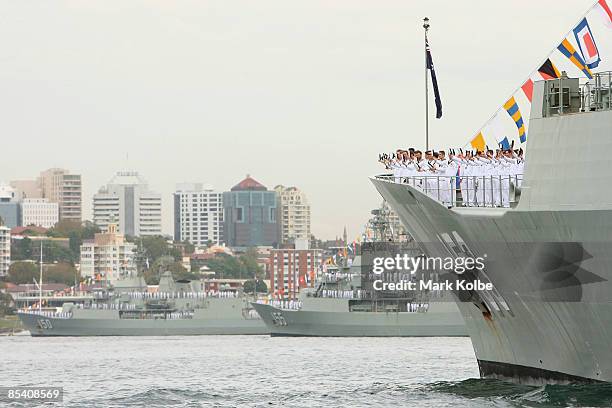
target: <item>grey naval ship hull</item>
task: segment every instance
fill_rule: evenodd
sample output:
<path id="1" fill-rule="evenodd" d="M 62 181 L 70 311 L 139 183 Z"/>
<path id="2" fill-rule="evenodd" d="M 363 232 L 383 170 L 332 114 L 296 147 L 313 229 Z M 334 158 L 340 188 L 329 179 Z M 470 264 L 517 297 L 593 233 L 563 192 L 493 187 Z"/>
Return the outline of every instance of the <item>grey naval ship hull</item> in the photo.
<path id="1" fill-rule="evenodd" d="M 109 318 L 82 319 L 76 318 L 68 319 L 40 316 L 33 314 L 20 314 L 20 318 L 25 329 L 29 331 L 32 337 L 75 336 L 162 336 L 195 335 L 267 335 L 269 331 L 261 320 L 216 319 L 212 320 L 144 320 Z M 42 319 L 44 323 L 40 323 Z"/>
<path id="2" fill-rule="evenodd" d="M 488 294 L 475 291 L 470 299 L 463 298 L 458 304 L 472 341 L 482 377 L 509 379 L 516 382 L 531 383 L 586 381 L 612 381 L 612 252 L 612 192 L 608 186 L 612 174 L 608 152 L 612 147 L 612 110 L 548 117 L 532 112 L 528 153 L 521 196 L 516 208 L 447 208 L 413 187 L 373 178 L 372 183 L 395 211 L 428 256 L 448 256 L 456 253 L 452 248 L 468 248 L 476 256 L 487 254 L 486 270 L 479 276 L 493 283 L 499 308 L 483 308 L 481 302 Z"/>
<path id="3" fill-rule="evenodd" d="M 428 313 L 400 313 L 392 312 L 386 313 L 350 312 L 341 310 L 344 302 L 344 309 L 347 302 L 338 300 L 336 307 L 330 304 L 324 308 L 328 310 L 284 310 L 265 304 L 252 304 L 262 318 L 273 336 L 306 336 L 329 337 L 422 337 L 467 336 L 466 328 L 460 315 L 454 303 L 445 303 L 431 304 Z"/>
<path id="4" fill-rule="evenodd" d="M 246 318 L 242 316 L 241 310 L 243 303 L 243 299 L 215 299 L 210 309 L 196 309 L 192 319 L 153 319 L 121 318 L 118 310 L 101 310 L 73 309 L 70 317 L 51 317 L 30 313 L 17 312 L 24 327 L 34 337 L 67 336 L 164 336 L 187 335 L 265 335 L 271 333 L 261 319 L 253 316 Z"/>

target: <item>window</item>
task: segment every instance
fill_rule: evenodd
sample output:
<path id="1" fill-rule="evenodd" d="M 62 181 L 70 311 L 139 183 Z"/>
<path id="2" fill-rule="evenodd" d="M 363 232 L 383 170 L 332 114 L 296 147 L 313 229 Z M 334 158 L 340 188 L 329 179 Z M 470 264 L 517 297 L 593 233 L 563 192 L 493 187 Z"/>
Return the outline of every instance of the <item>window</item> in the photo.
<path id="1" fill-rule="evenodd" d="M 269 208 L 269 222 L 271 223 L 275 223 L 276 221 L 276 208 Z"/>

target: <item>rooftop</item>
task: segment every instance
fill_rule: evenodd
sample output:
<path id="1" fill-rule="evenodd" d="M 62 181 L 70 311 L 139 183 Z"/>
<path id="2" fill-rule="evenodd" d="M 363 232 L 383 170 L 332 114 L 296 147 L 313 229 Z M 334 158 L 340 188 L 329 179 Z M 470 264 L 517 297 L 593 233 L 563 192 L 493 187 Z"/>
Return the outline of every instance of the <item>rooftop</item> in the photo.
<path id="1" fill-rule="evenodd" d="M 254 179 L 247 174 L 245 179 L 230 189 L 233 191 L 254 190 L 259 191 L 267 191 L 266 187 Z"/>

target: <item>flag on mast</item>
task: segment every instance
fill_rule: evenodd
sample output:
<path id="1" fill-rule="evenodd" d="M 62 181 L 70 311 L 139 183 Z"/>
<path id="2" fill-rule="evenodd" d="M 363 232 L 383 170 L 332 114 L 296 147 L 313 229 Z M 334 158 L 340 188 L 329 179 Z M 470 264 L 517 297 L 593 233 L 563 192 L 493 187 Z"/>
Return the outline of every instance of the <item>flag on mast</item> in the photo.
<path id="1" fill-rule="evenodd" d="M 430 72 L 434 93 L 436 109 L 436 118 L 442 118 L 442 104 L 438 86 L 437 79 L 432 58 L 428 41 L 427 36 L 425 40 L 426 54 L 426 67 Z"/>

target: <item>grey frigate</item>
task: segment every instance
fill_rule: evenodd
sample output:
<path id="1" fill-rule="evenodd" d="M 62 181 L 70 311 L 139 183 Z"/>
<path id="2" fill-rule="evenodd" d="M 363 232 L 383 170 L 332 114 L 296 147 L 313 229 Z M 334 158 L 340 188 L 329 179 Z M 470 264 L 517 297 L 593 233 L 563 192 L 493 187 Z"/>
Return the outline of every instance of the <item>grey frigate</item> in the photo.
<path id="1" fill-rule="evenodd" d="M 384 202 L 382 207 L 371 212 L 374 216 L 369 222 L 368 230 L 372 232 L 372 238 L 355 249 L 358 254 L 349 263 L 347 257 L 335 264 L 323 265 L 324 270 L 319 273 L 314 288 L 302 288 L 296 301 L 272 304 L 258 303 L 252 304 L 266 324 L 272 336 L 366 337 L 416 337 L 439 336 L 467 336 L 465 325 L 454 301 L 446 293 L 430 291 L 405 291 L 400 294 L 374 290 L 371 275 L 364 273 L 371 270 L 372 255 L 388 251 L 388 242 L 416 255 L 421 253 L 420 249 L 411 242 L 406 242 L 401 231 L 394 222 L 395 218 Z"/>
<path id="2" fill-rule="evenodd" d="M 266 324 L 272 336 L 352 337 L 438 337 L 467 336 L 467 330 L 455 303 L 451 300 L 443 298 L 443 293 L 434 294 L 420 291 L 399 297 L 377 297 L 372 292 L 361 287 L 361 256 L 356 256 L 351 266 L 335 268 L 326 272 L 316 288 L 301 289 L 297 302 L 284 302 L 280 305 L 253 303 L 254 307 Z"/>
<path id="3" fill-rule="evenodd" d="M 517 177 L 502 177 L 482 184 L 486 186 L 510 181 L 510 186 L 499 186 L 491 192 L 509 189 L 511 197 L 509 208 L 462 206 L 460 200 L 442 204 L 438 199 L 439 193 L 422 190 L 422 177 L 397 180 L 388 175 L 373 177 L 372 182 L 421 246 L 427 256 L 487 256 L 486 267 L 472 272 L 475 277 L 493 284 L 493 291 L 472 290 L 456 293 L 459 308 L 466 322 L 482 377 L 507 379 L 523 383 L 539 383 L 585 381 L 612 381 L 612 354 L 609 347 L 612 334 L 612 191 L 609 187 L 612 170 L 610 155 L 612 148 L 612 72 L 597 73 L 589 83 L 581 84 L 578 78 L 564 78 L 535 82 L 522 184 Z"/>
<path id="4" fill-rule="evenodd" d="M 251 298 L 241 292 L 231 291 L 208 292 L 200 281 L 174 281 L 170 272 L 165 272 L 161 277 L 157 292 L 149 293 L 142 277 L 128 278 L 115 282 L 113 286 L 96 292 L 92 301 L 81 304 L 68 302 L 53 312 L 33 310 L 22 310 L 17 313 L 24 327 L 33 336 L 157 336 L 180 335 L 258 335 L 269 334 L 269 331 L 250 304 Z"/>

